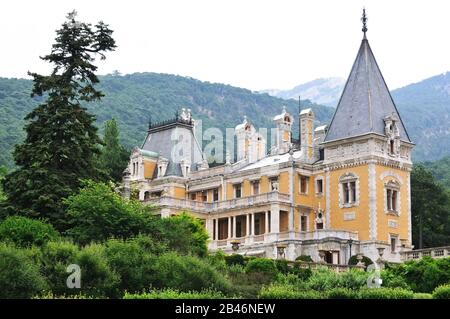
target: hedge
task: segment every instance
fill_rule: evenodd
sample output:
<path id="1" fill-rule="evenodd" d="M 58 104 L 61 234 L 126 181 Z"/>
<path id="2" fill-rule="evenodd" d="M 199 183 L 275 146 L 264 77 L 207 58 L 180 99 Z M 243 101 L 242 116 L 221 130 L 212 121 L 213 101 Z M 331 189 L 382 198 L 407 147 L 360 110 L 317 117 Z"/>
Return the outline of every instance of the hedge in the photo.
<path id="1" fill-rule="evenodd" d="M 358 295 L 360 299 L 413 299 L 414 294 L 413 291 L 400 288 L 386 288 L 380 287 L 382 288 L 364 288 L 360 290 Z"/>
<path id="2" fill-rule="evenodd" d="M 450 284 L 445 284 L 447 285 L 442 285 L 435 288 L 432 295 L 433 297 L 433 299 L 450 299 Z"/>
<path id="3" fill-rule="evenodd" d="M 125 293 L 123 299 L 223 299 L 226 297 L 222 293 L 217 291 L 211 290 L 203 290 L 199 292 L 193 291 L 184 292 L 174 289 L 170 289 L 158 290 L 140 294 L 135 294 Z"/>

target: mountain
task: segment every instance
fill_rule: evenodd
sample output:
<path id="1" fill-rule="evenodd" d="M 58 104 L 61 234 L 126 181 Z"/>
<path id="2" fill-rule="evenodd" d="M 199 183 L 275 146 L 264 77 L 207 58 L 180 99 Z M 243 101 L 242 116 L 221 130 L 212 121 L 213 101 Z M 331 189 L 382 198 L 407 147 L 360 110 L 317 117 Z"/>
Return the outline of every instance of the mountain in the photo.
<path id="1" fill-rule="evenodd" d="M 102 128 L 103 122 L 114 117 L 119 121 L 122 143 L 129 148 L 141 144 L 145 137 L 149 118 L 156 121 L 172 118 L 177 110 L 183 107 L 192 109 L 194 118 L 203 120 L 203 129 L 210 127 L 218 127 L 223 131 L 227 128 L 233 128 L 243 120 L 244 115 L 258 127 L 273 128 L 272 117 L 281 112 L 283 104 L 291 114 L 298 114 L 298 101 L 293 99 L 287 100 L 227 85 L 200 81 L 192 78 L 166 74 L 146 73 L 137 73 L 128 75 L 108 75 L 100 77 L 100 88 L 106 95 L 101 102 L 86 105 L 97 118 L 97 125 Z M 413 161 L 432 161 L 450 154 L 450 73 L 445 73 L 393 91 L 392 94 L 412 141 L 416 144 Z M 11 151 L 16 143 L 20 142 L 24 137 L 24 116 L 43 99 L 30 97 L 32 82 L 29 80 L 0 78 L 0 165 L 13 166 Z M 312 103 L 308 100 L 302 101 L 302 108 L 313 107 L 316 114 L 317 124 L 328 123 L 334 113 L 334 108 Z M 298 135 L 298 126 L 294 124 L 294 136 Z"/>
<path id="2" fill-rule="evenodd" d="M 447 72 L 404 87 L 392 91 L 392 95 L 412 140 L 416 145 L 414 152 L 414 160 L 423 161 L 430 161 L 438 159 L 450 154 L 450 73 Z"/>
<path id="3" fill-rule="evenodd" d="M 431 171 L 436 179 L 441 183 L 448 189 L 450 190 L 450 155 L 444 157 L 439 160 L 433 162 L 427 161 L 422 163 L 423 165 Z"/>
<path id="4" fill-rule="evenodd" d="M 327 106 L 336 107 L 345 84 L 345 79 L 337 77 L 332 77 L 330 78 L 321 78 L 299 85 L 289 90 L 279 90 L 275 89 L 263 90 L 262 93 L 267 93 L 267 94 L 285 99 L 298 99 L 298 95 L 303 99 L 308 99 L 316 103 Z"/>
<path id="5" fill-rule="evenodd" d="M 298 102 L 293 100 L 285 100 L 264 94 L 258 94 L 245 89 L 233 87 L 228 85 L 205 82 L 186 77 L 165 74 L 147 73 L 137 73 L 128 75 L 111 75 L 101 76 L 99 88 L 104 92 L 105 96 L 101 102 L 86 104 L 89 111 L 96 115 L 98 127 L 102 128 L 103 122 L 114 117 L 118 121 L 121 131 L 121 142 L 127 147 L 140 146 L 146 135 L 149 118 L 154 122 L 172 118 L 177 110 L 183 107 L 192 109 L 193 117 L 202 120 L 203 129 L 210 127 L 219 127 L 224 133 L 226 128 L 233 128 L 243 121 L 244 114 L 257 127 L 273 128 L 272 117 L 281 112 L 284 104 L 290 114 L 296 114 L 298 110 Z M 20 142 L 25 136 L 23 129 L 24 124 L 23 117 L 43 99 L 35 98 L 30 98 L 32 84 L 31 80 L 0 78 L 0 165 L 13 166 L 11 151 L 16 143 Z M 333 114 L 333 109 L 304 100 L 301 107 L 312 107 L 316 114 L 317 124 L 327 123 Z M 298 126 L 294 125 L 294 136 L 298 135 Z"/>

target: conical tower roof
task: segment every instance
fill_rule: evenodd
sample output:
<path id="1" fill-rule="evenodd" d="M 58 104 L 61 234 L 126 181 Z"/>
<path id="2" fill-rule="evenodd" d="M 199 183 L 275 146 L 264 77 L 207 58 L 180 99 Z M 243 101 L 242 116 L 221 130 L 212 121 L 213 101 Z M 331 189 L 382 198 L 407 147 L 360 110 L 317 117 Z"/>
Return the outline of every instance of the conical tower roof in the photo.
<path id="1" fill-rule="evenodd" d="M 400 139 L 404 141 L 411 142 L 399 114 L 373 54 L 366 36 L 367 29 L 365 25 L 366 18 L 364 13 L 363 18 L 364 26 L 363 28 L 364 36 L 356 58 L 331 122 L 326 136 L 323 142 L 326 142 L 373 133 L 385 135 L 385 129 L 384 118 L 390 115 L 399 118 L 398 124 Z"/>

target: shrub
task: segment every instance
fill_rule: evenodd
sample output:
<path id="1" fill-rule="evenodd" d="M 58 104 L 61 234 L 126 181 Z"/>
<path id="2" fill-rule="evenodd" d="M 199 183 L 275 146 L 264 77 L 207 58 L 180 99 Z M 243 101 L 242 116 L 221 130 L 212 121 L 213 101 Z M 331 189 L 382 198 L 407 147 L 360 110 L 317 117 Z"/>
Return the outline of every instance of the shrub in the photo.
<path id="1" fill-rule="evenodd" d="M 308 267 L 309 268 L 302 268 L 300 265 L 300 263 L 295 263 L 290 272 L 298 276 L 301 280 L 305 281 L 309 279 L 310 278 L 312 274 L 312 270 Z"/>
<path id="2" fill-rule="evenodd" d="M 326 291 L 336 287 L 340 287 L 340 279 L 338 274 L 331 270 L 325 267 L 313 271 L 311 277 L 308 279 L 307 286 L 310 289 L 320 291 Z"/>
<path id="3" fill-rule="evenodd" d="M 313 262 L 313 261 L 310 255 L 302 255 L 298 256 L 295 260 L 295 261 L 306 262 Z"/>
<path id="4" fill-rule="evenodd" d="M 367 285 L 367 280 L 370 274 L 366 272 L 361 270 L 355 269 L 351 269 L 347 271 L 338 275 L 339 279 L 338 284 L 339 287 L 357 290 Z"/>
<path id="5" fill-rule="evenodd" d="M 38 220 L 34 220 L 26 217 L 18 216 L 10 216 L 0 223 L 0 241 L 13 243 L 19 247 L 29 247 L 33 245 L 40 246 L 51 240 L 59 240 L 60 235 L 51 225 Z"/>
<path id="6" fill-rule="evenodd" d="M 256 258 L 249 261 L 248 262 L 246 266 L 246 272 L 249 273 L 262 273 L 266 275 L 271 279 L 275 279 L 277 274 L 277 269 L 274 261 L 270 259 L 262 258 Z"/>
<path id="7" fill-rule="evenodd" d="M 264 286 L 261 290 L 259 294 L 259 299 L 319 299 L 322 297 L 320 293 L 316 291 L 308 290 L 310 291 L 303 291 L 297 290 L 294 286 L 290 285 L 273 284 L 268 286 Z"/>
<path id="8" fill-rule="evenodd" d="M 435 288 L 432 294 L 434 300 L 435 299 L 450 299 L 450 284 L 445 284 L 447 285 L 442 285 Z"/>
<path id="9" fill-rule="evenodd" d="M 117 297 L 121 294 L 118 291 L 120 281 L 120 277 L 110 267 L 104 252 L 104 247 L 98 244 L 92 244 L 83 248 L 77 255 L 76 264 L 80 266 L 81 272 L 81 291 L 77 291 L 77 293 L 82 293 L 86 295 L 97 297 Z"/>
<path id="10" fill-rule="evenodd" d="M 182 292 L 178 290 L 173 289 L 169 289 L 159 290 L 148 292 L 149 293 L 135 294 L 125 293 L 123 299 L 223 299 L 226 297 L 222 293 L 212 290 L 203 290 L 199 292 L 194 291 Z"/>
<path id="11" fill-rule="evenodd" d="M 357 299 L 358 297 L 358 291 L 353 289 L 337 287 L 330 290 L 326 292 L 326 295 L 328 299 Z"/>
<path id="12" fill-rule="evenodd" d="M 369 257 L 363 256 L 362 261 L 364 264 L 366 269 L 369 265 L 373 264 L 373 262 Z M 348 262 L 349 265 L 357 265 L 358 262 L 357 255 L 352 255 Z"/>
<path id="13" fill-rule="evenodd" d="M 39 273 L 39 265 L 32 262 L 31 258 L 27 254 L 26 250 L 21 249 L 5 244 L 0 244 L 0 299 L 19 298 L 30 298 L 34 295 L 41 293 L 47 289 L 48 287 L 43 276 Z"/>
<path id="14" fill-rule="evenodd" d="M 362 299 L 413 299 L 413 291 L 400 288 L 386 288 L 380 287 L 382 288 L 364 288 L 359 291 L 359 298 Z"/>
<path id="15" fill-rule="evenodd" d="M 226 255 L 225 258 L 226 263 L 228 266 L 235 265 L 239 265 L 243 266 L 245 265 L 245 261 L 243 256 L 239 254 L 234 254 L 230 255 Z"/>
<path id="16" fill-rule="evenodd" d="M 207 256 L 207 247 L 208 235 L 204 226 L 199 219 L 192 217 L 186 213 L 183 213 L 178 215 L 165 218 L 159 219 L 158 237 L 171 249 L 183 254 L 191 254 L 202 257 Z"/>
<path id="17" fill-rule="evenodd" d="M 396 275 L 401 276 L 414 292 L 425 292 L 430 293 L 438 286 L 450 282 L 450 258 L 431 259 L 428 255 L 417 261 L 408 261 L 402 264 L 393 266 L 392 264 L 388 269 Z"/>
<path id="18" fill-rule="evenodd" d="M 433 297 L 433 295 L 428 293 L 414 293 L 413 295 L 413 299 L 432 299 Z"/>
<path id="19" fill-rule="evenodd" d="M 74 289 L 69 289 L 66 284 L 66 280 L 69 274 L 65 271 L 70 264 L 77 264 L 77 255 L 79 252 L 79 247 L 67 241 L 65 242 L 48 242 L 41 250 L 40 260 L 41 258 L 42 271 L 54 295 L 69 295 L 79 293 Z"/>
<path id="20" fill-rule="evenodd" d="M 227 269 L 227 265 L 225 260 L 225 256 L 226 256 L 222 250 L 218 250 L 213 254 L 209 254 L 206 259 L 209 263 L 211 265 L 216 269 L 220 271 L 226 271 Z"/>
<path id="21" fill-rule="evenodd" d="M 234 276 L 238 275 L 245 274 L 245 269 L 242 265 L 238 264 L 234 264 L 228 267 L 228 273 L 230 276 Z"/>
<path id="22" fill-rule="evenodd" d="M 122 239 L 133 237 L 141 233 L 151 234 L 158 233 L 158 218 L 151 215 L 151 207 L 142 205 L 140 202 L 133 200 L 127 200 L 113 190 L 113 185 L 86 180 L 81 184 L 83 186 L 77 194 L 68 197 L 64 202 L 67 207 L 67 215 L 69 219 L 69 227 L 67 234 L 73 237 L 75 241 L 81 244 L 87 244 L 93 241 L 101 242 L 113 237 Z"/>
<path id="23" fill-rule="evenodd" d="M 285 260 L 275 260 L 275 262 L 276 268 L 279 273 L 286 274 L 292 272 L 292 270 L 287 261 Z"/>
<path id="24" fill-rule="evenodd" d="M 183 291 L 200 291 L 206 289 L 213 289 L 225 292 L 230 290 L 230 283 L 210 265 L 204 261 L 196 257 L 190 256 L 181 256 L 173 252 L 169 252 L 158 257 L 153 266 L 153 270 L 157 276 L 155 276 L 154 287 L 159 289 L 168 288 L 179 289 Z"/>
<path id="25" fill-rule="evenodd" d="M 105 244 L 105 255 L 112 270 L 120 276 L 120 282 L 119 287 L 120 291 L 137 292 L 150 288 L 154 280 L 155 275 L 151 266 L 155 263 L 156 257 L 144 249 L 140 244 L 142 241 L 142 237 L 138 239 L 123 240 L 115 239 L 108 240 Z"/>
<path id="26" fill-rule="evenodd" d="M 404 278 L 400 275 L 392 271 L 388 268 L 386 269 L 381 271 L 381 276 L 382 282 L 384 287 L 391 288 L 397 288 L 410 289 L 409 285 L 406 282 Z"/>
<path id="27" fill-rule="evenodd" d="M 93 244 L 82 249 L 70 242 L 50 242 L 42 248 L 41 261 L 42 259 L 42 270 L 47 279 L 53 293 L 59 296 L 69 296 L 82 294 L 95 297 L 118 297 L 119 276 L 110 268 L 105 255 L 104 249 L 101 245 Z M 77 264 L 81 270 L 81 289 L 75 288 L 71 289 L 67 287 L 66 281 L 68 276 L 67 267 L 72 264 Z"/>

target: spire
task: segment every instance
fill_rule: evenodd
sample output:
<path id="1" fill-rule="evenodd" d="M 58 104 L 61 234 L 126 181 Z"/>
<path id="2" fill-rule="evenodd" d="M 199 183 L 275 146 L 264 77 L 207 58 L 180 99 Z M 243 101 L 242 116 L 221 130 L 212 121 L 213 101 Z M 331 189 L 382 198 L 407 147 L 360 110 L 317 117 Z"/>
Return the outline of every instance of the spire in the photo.
<path id="1" fill-rule="evenodd" d="M 368 40 L 364 36 L 354 63 L 335 112 L 332 119 L 326 136 L 324 142 L 364 135 L 370 133 L 385 135 L 385 125 L 384 120 L 387 115 L 395 115 L 399 120 L 398 126 L 401 140 L 411 142 L 399 115 L 396 107 L 369 44 Z M 364 35 L 367 30 L 366 23 L 367 19 L 364 9 L 362 18 Z"/>
<path id="2" fill-rule="evenodd" d="M 363 26 L 362 30 L 364 34 L 363 40 L 364 39 L 366 39 L 366 33 L 368 29 L 367 28 L 367 20 L 368 20 L 365 10 L 365 8 L 363 8 L 363 14 L 361 20 L 363 24 Z"/>

